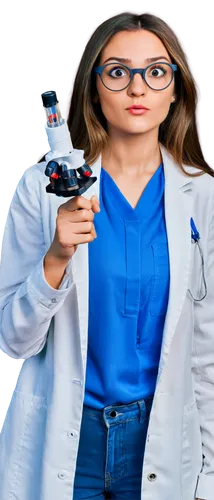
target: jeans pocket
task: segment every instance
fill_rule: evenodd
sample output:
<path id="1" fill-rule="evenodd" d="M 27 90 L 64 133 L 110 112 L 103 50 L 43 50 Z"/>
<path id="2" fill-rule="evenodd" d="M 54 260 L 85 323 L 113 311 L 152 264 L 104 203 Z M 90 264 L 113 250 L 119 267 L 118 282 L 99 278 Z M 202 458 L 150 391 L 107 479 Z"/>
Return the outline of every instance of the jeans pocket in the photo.
<path id="1" fill-rule="evenodd" d="M 167 241 L 160 242 L 151 244 L 153 256 L 154 266 L 154 274 L 152 282 L 150 302 L 150 314 L 153 316 L 157 316 L 164 315 L 166 312 L 168 302 L 169 288 L 169 275 L 170 273 L 168 253 L 168 245 Z"/>

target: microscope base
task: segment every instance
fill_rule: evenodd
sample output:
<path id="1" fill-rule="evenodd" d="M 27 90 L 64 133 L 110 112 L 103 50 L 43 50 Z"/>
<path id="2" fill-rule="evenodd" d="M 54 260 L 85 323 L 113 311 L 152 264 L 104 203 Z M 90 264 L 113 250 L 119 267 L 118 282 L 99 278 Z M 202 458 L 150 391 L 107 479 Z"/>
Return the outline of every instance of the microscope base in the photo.
<path id="1" fill-rule="evenodd" d="M 70 190 L 65 190 L 58 188 L 57 190 L 57 185 L 53 187 L 51 183 L 46 186 L 46 192 L 49 193 L 54 194 L 61 197 L 69 197 L 82 195 L 97 179 L 97 177 L 90 177 L 89 179 L 79 178 L 78 176 L 77 180 L 79 185 L 79 188 Z"/>

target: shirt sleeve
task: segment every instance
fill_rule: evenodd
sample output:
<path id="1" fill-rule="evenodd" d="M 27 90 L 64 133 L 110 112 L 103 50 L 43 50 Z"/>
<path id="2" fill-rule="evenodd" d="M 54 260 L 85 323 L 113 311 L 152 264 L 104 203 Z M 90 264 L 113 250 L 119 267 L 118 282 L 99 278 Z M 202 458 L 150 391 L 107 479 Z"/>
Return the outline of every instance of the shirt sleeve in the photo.
<path id="1" fill-rule="evenodd" d="M 67 264 L 64 276 L 60 285 L 59 289 L 52 288 L 45 279 L 44 270 L 44 258 L 46 253 L 40 203 L 38 172 L 34 166 L 26 170 L 18 184 L 12 199 L 5 226 L 2 243 L 0 267 L 0 349 L 12 358 L 25 359 L 38 353 L 44 346 L 52 318 L 62 305 L 73 284 L 71 277 L 68 271 L 69 263 Z"/>
<path id="2" fill-rule="evenodd" d="M 205 277 L 207 285 L 207 296 L 202 301 L 194 303 L 194 317 L 195 323 L 192 362 L 192 371 L 194 379 L 197 405 L 199 413 L 202 440 L 203 462 L 203 466 L 199 476 L 196 493 L 196 497 L 208 500 L 213 500 L 214 484 L 214 203 L 212 203 L 210 222 L 209 223 L 207 248 L 205 250 L 206 255 L 204 259 L 205 271 Z"/>

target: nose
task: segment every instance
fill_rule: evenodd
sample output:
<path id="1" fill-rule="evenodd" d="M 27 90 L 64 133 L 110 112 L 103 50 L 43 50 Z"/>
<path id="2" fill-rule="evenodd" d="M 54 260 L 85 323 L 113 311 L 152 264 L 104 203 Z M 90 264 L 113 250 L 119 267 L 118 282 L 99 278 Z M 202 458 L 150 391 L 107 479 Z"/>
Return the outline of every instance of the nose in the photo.
<path id="1" fill-rule="evenodd" d="M 133 76 L 129 86 L 129 88 L 132 92 L 136 93 L 140 93 L 145 92 L 146 88 L 148 88 L 148 87 L 143 77 L 140 73 L 135 73 Z"/>

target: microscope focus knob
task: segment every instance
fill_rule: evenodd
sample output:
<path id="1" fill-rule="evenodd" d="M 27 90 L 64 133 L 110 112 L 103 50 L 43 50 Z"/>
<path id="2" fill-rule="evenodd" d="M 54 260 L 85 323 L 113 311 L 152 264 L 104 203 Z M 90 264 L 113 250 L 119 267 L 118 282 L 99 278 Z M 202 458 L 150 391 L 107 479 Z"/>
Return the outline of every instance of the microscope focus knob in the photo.
<path id="1" fill-rule="evenodd" d="M 46 167 L 45 171 L 45 175 L 52 178 L 58 179 L 59 175 L 58 174 L 58 168 L 59 166 L 57 162 L 53 160 L 52 160 L 50 161 L 49 161 Z"/>

